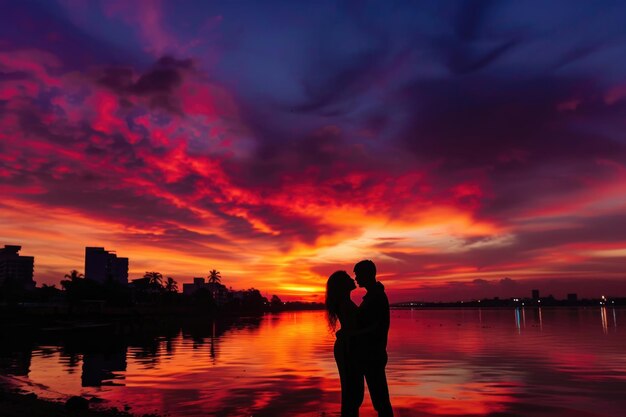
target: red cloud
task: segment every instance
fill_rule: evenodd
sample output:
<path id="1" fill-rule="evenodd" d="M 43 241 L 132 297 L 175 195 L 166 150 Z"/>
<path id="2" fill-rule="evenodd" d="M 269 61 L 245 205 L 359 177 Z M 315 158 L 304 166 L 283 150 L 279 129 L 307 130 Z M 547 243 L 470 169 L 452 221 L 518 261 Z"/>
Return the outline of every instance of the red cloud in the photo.
<path id="1" fill-rule="evenodd" d="M 334 124 L 324 118 L 294 126 L 291 112 L 280 129 L 253 116 L 251 103 L 205 76 L 192 61 L 164 57 L 142 71 L 132 67 L 101 68 L 72 71 L 48 51 L 24 50 L 0 54 L 0 67 L 12 76 L 0 79 L 0 179 L 7 198 L 0 210 L 28 225 L 30 216 L 42 219 L 26 233 L 11 228 L 10 238 L 69 249 L 63 242 L 76 226 L 75 219 L 98 223 L 98 233 L 80 231 L 105 242 L 75 242 L 115 246 L 142 266 L 154 262 L 187 278 L 202 272 L 210 261 L 243 286 L 248 282 L 285 292 L 291 297 L 315 297 L 332 268 L 348 269 L 360 257 L 376 258 L 396 300 L 425 281 L 433 294 L 456 294 L 455 285 L 439 285 L 442 279 L 470 282 L 479 277 L 495 278 L 516 273 L 522 279 L 556 276 L 564 271 L 576 277 L 622 277 L 609 252 L 624 248 L 623 203 L 622 148 L 607 140 L 592 143 L 578 136 L 559 162 L 558 143 L 547 146 L 545 161 L 539 151 L 539 139 L 528 144 L 514 131 L 510 144 L 498 136 L 509 133 L 500 121 L 493 126 L 500 133 L 492 135 L 481 123 L 461 117 L 463 106 L 441 104 L 415 135 L 395 142 L 364 140 L 339 117 Z M 508 113 L 527 112 L 533 106 L 521 105 L 500 113 L 499 96 L 485 108 L 519 124 L 529 116 Z M 43 254 L 41 271 L 56 271 L 59 267 Z M 544 116 L 529 132 L 541 134 L 550 117 Z M 485 109 L 471 109 L 478 120 L 486 120 Z M 426 92 L 422 98 L 438 103 L 435 92 Z M 169 40 L 162 38 L 157 49 L 167 49 Z M 451 126 L 449 118 L 458 120 L 460 126 Z"/>

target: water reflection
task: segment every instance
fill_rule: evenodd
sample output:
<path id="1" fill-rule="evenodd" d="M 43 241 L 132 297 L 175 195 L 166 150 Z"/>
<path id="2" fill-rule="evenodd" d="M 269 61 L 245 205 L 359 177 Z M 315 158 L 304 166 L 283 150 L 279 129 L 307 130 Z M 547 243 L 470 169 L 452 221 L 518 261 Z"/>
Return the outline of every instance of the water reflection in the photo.
<path id="1" fill-rule="evenodd" d="M 521 308 L 515 308 L 515 321 L 518 332 L 519 333 L 521 334 L 522 324 L 521 316 L 522 316 L 523 309 Z"/>
<path id="2" fill-rule="evenodd" d="M 18 376 L 29 376 L 32 354 L 32 346 L 28 343 L 17 343 L 0 343 L 0 371 L 2 374 L 6 374 Z"/>
<path id="3" fill-rule="evenodd" d="M 126 359 L 126 346 L 122 346 L 116 351 L 104 353 L 93 353 L 85 354 L 83 358 L 82 374 L 81 377 L 82 387 L 100 387 L 105 383 L 111 385 L 123 385 L 117 381 L 123 379 L 122 372 L 126 371 L 127 364 Z"/>
<path id="4" fill-rule="evenodd" d="M 608 334 L 608 322 L 607 318 L 606 307 L 604 307 L 604 306 L 600 308 L 601 318 L 602 323 L 602 327 L 604 334 Z"/>
<path id="5" fill-rule="evenodd" d="M 226 321 L 201 321 L 164 323 L 121 339 L 106 335 L 86 337 L 45 337 L 27 342 L 16 341 L 0 346 L 0 372 L 46 388 L 41 390 L 43 395 L 96 395 L 118 405 L 129 404 L 136 413 L 160 412 L 178 416 L 221 415 L 302 416 L 339 415 L 339 383 L 332 354 L 333 335 L 326 328 L 323 312 L 298 312 Z M 625 309 L 552 309 L 522 308 L 514 310 L 471 309 L 463 310 L 393 310 L 390 333 L 388 374 L 393 402 L 399 416 L 506 416 L 611 417 L 620 415 L 626 407 L 626 357 L 623 350 L 626 340 L 626 331 L 616 325 L 626 314 Z M 375 414 L 367 398 L 360 415 L 367 417 Z"/>

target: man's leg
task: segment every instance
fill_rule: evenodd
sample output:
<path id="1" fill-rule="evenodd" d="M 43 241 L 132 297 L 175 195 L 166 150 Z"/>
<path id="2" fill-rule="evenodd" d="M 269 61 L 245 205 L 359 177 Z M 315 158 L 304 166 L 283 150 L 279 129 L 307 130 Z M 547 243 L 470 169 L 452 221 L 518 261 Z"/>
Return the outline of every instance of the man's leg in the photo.
<path id="1" fill-rule="evenodd" d="M 345 409 L 342 404 L 342 415 L 349 416 L 359 417 L 359 409 L 363 401 L 364 395 L 364 376 L 362 371 L 353 358 L 348 356 L 345 362 L 344 375 L 345 383 L 342 384 L 342 389 L 345 393 L 345 397 L 341 397 L 345 402 Z"/>
<path id="2" fill-rule="evenodd" d="M 344 371 L 344 377 L 342 380 L 342 417 L 358 417 L 359 413 L 359 409 L 363 401 L 364 395 L 364 376 L 354 368 L 347 367 Z"/>
<path id="3" fill-rule="evenodd" d="M 365 385 L 364 376 L 360 369 L 353 364 L 349 372 L 350 384 L 350 400 L 351 407 L 353 411 L 353 415 L 358 417 L 359 413 L 360 405 L 361 407 L 364 397 L 364 387 Z"/>
<path id="4" fill-rule="evenodd" d="M 393 414 L 385 372 L 386 360 L 384 361 L 377 361 L 368 363 L 365 368 L 365 376 L 373 405 L 377 412 L 379 417 L 392 417 Z"/>

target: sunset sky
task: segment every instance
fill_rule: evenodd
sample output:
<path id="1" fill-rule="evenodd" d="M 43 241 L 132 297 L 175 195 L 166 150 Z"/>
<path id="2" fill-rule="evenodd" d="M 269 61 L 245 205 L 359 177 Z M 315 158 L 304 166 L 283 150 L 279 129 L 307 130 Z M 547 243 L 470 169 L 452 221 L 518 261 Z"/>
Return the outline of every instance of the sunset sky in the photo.
<path id="1" fill-rule="evenodd" d="M 236 289 L 253 287 L 288 300 L 322 300 L 326 277 L 337 268 L 351 271 L 356 260 L 374 259 L 392 300 L 449 300 L 530 294 L 531 287 L 562 298 L 570 291 L 583 296 L 626 295 L 626 2 L 535 1 L 309 2 L 291 1 L 58 1 L 2 1 L 0 20 L 0 244 L 19 244 L 24 255 L 35 256 L 35 281 L 56 285 L 70 269 L 84 270 L 84 246 L 102 246 L 130 259 L 130 279 L 154 269 L 183 283 L 214 268 L 220 270 L 225 284 Z"/>

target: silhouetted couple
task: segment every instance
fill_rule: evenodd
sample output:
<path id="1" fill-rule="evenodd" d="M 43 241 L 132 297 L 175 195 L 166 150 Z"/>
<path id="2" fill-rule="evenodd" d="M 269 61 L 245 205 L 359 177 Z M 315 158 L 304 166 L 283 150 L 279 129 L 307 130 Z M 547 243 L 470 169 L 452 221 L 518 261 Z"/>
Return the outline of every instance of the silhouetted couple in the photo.
<path id="1" fill-rule="evenodd" d="M 364 397 L 364 379 L 367 383 L 373 405 L 380 417 L 389 417 L 393 415 L 385 371 L 387 360 L 387 338 L 390 320 L 389 303 L 382 284 L 376 280 L 376 266 L 371 260 L 363 260 L 354 266 L 355 279 L 358 285 L 365 288 L 367 292 L 359 307 L 352 301 L 349 294 L 356 288 L 354 281 L 346 271 L 337 271 L 328 278 L 326 293 L 326 305 L 329 324 L 334 331 L 338 320 L 341 327 L 336 333 L 336 341 L 334 347 L 334 355 L 339 371 L 341 386 L 341 417 L 357 417 Z"/>

